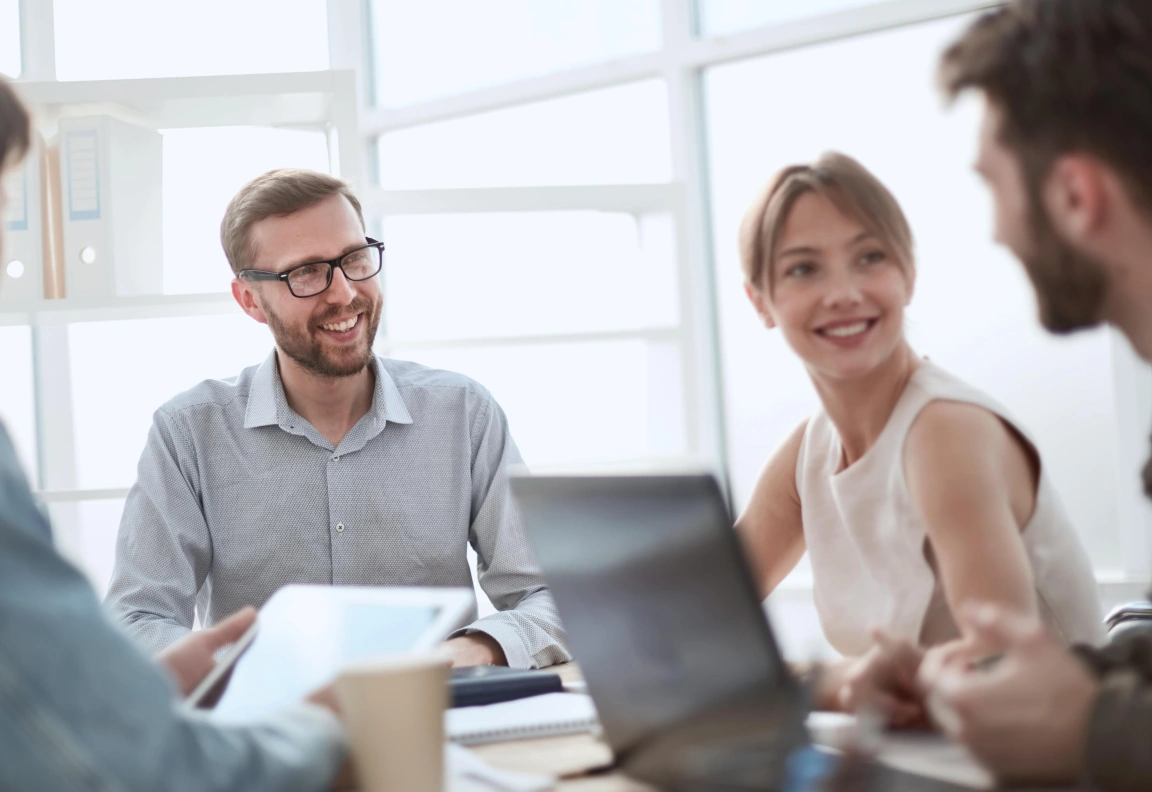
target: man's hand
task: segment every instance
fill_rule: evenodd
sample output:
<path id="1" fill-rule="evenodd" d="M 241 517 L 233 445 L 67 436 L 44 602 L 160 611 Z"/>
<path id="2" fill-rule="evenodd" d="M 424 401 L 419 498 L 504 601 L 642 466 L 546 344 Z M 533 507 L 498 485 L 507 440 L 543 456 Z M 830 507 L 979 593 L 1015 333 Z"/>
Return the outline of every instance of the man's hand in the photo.
<path id="1" fill-rule="evenodd" d="M 175 680 L 182 697 L 190 694 L 215 666 L 214 654 L 220 649 L 238 640 L 256 621 L 256 610 L 251 607 L 246 607 L 212 627 L 193 632 L 160 653 L 157 658 L 169 671 Z"/>
<path id="2" fill-rule="evenodd" d="M 1086 730 L 1098 685 L 1083 664 L 1038 622 L 985 605 L 963 609 L 961 619 L 984 646 L 1002 646 L 1003 657 L 983 667 L 961 652 L 941 663 L 929 682 L 929 708 L 945 730 L 965 744 L 1003 782 L 1058 784 L 1074 782 L 1081 774 L 1085 749 Z"/>
<path id="3" fill-rule="evenodd" d="M 871 709 L 878 710 L 885 715 L 888 723 L 895 728 L 912 728 L 928 726 L 923 700 L 923 693 L 917 682 L 917 673 L 924 656 L 921 650 L 905 641 L 896 639 L 879 630 L 875 630 L 872 635 L 874 642 L 872 649 L 866 654 L 850 663 L 844 671 L 835 694 L 834 708 L 849 712 Z"/>
<path id="4" fill-rule="evenodd" d="M 306 697 L 305 702 L 327 709 L 343 720 L 343 714 L 335 690 L 334 684 L 329 684 L 314 691 Z M 331 792 L 346 792 L 360 788 L 355 766 L 353 759 L 349 756 L 344 762 L 330 787 Z"/>
<path id="5" fill-rule="evenodd" d="M 504 651 L 498 642 L 490 636 L 481 632 L 455 637 L 440 645 L 447 653 L 452 666 L 457 667 L 484 665 L 507 665 L 507 661 Z"/>

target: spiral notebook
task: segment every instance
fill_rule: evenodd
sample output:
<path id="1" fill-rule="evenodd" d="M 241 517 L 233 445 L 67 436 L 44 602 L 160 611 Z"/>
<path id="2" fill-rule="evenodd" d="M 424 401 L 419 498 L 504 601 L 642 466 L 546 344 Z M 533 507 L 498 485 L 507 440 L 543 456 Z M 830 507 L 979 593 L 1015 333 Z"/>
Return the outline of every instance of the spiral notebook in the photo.
<path id="1" fill-rule="evenodd" d="M 465 745 L 587 732 L 596 729 L 598 722 L 595 708 L 589 696 L 575 693 L 553 693 L 483 706 L 470 707 L 448 710 L 445 715 L 446 736 L 451 741 Z"/>

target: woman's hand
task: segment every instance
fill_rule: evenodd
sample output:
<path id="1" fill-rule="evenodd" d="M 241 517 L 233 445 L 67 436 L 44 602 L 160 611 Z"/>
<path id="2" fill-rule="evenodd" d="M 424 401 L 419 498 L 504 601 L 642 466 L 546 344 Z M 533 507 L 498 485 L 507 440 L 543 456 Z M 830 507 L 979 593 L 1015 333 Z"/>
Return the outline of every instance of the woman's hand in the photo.
<path id="1" fill-rule="evenodd" d="M 924 700 L 924 692 L 916 679 L 925 653 L 906 641 L 894 638 L 880 630 L 873 630 L 874 645 L 863 657 L 846 662 L 839 675 L 839 680 L 832 680 L 836 686 L 833 708 L 848 712 L 871 710 L 882 712 L 888 724 L 895 728 L 926 728 L 928 723 Z"/>

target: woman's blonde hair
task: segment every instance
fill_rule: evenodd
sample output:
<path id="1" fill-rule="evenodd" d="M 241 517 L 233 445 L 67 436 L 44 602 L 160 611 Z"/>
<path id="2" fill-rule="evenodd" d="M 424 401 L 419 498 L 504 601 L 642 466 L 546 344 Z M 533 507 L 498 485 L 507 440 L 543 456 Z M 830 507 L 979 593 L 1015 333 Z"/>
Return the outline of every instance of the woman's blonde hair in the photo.
<path id="1" fill-rule="evenodd" d="M 762 189 L 745 214 L 739 229 L 739 252 L 746 282 L 755 288 L 766 287 L 770 295 L 774 286 L 773 263 L 780 234 L 797 199 L 806 193 L 814 192 L 828 199 L 844 214 L 855 219 L 887 247 L 909 277 L 914 274 L 913 240 L 909 225 L 895 197 L 874 175 L 853 158 L 837 152 L 826 152 L 810 165 L 793 165 L 780 170 Z"/>

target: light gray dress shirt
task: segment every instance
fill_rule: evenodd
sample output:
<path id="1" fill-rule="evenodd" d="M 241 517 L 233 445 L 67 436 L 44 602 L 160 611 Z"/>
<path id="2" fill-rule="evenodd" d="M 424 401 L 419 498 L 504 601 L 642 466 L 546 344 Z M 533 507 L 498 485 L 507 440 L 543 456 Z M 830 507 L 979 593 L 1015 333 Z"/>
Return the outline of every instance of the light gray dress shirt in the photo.
<path id="1" fill-rule="evenodd" d="M 233 380 L 208 380 L 171 400 L 157 411 L 120 524 L 114 571 L 106 602 L 130 632 L 152 651 L 163 649 L 191 630 L 196 609 L 207 626 L 248 605 L 261 606 L 278 588 L 291 583 L 410 586 L 472 586 L 465 546 L 477 550 L 479 583 L 499 612 L 473 622 L 465 631 L 484 631 L 501 645 L 512 667 L 544 666 L 570 659 L 560 621 L 512 502 L 507 480 L 508 467 L 521 461 L 500 406 L 482 386 L 463 375 L 378 357 L 372 407 L 335 447 L 288 405 L 274 352 L 261 365 L 250 367 Z"/>

